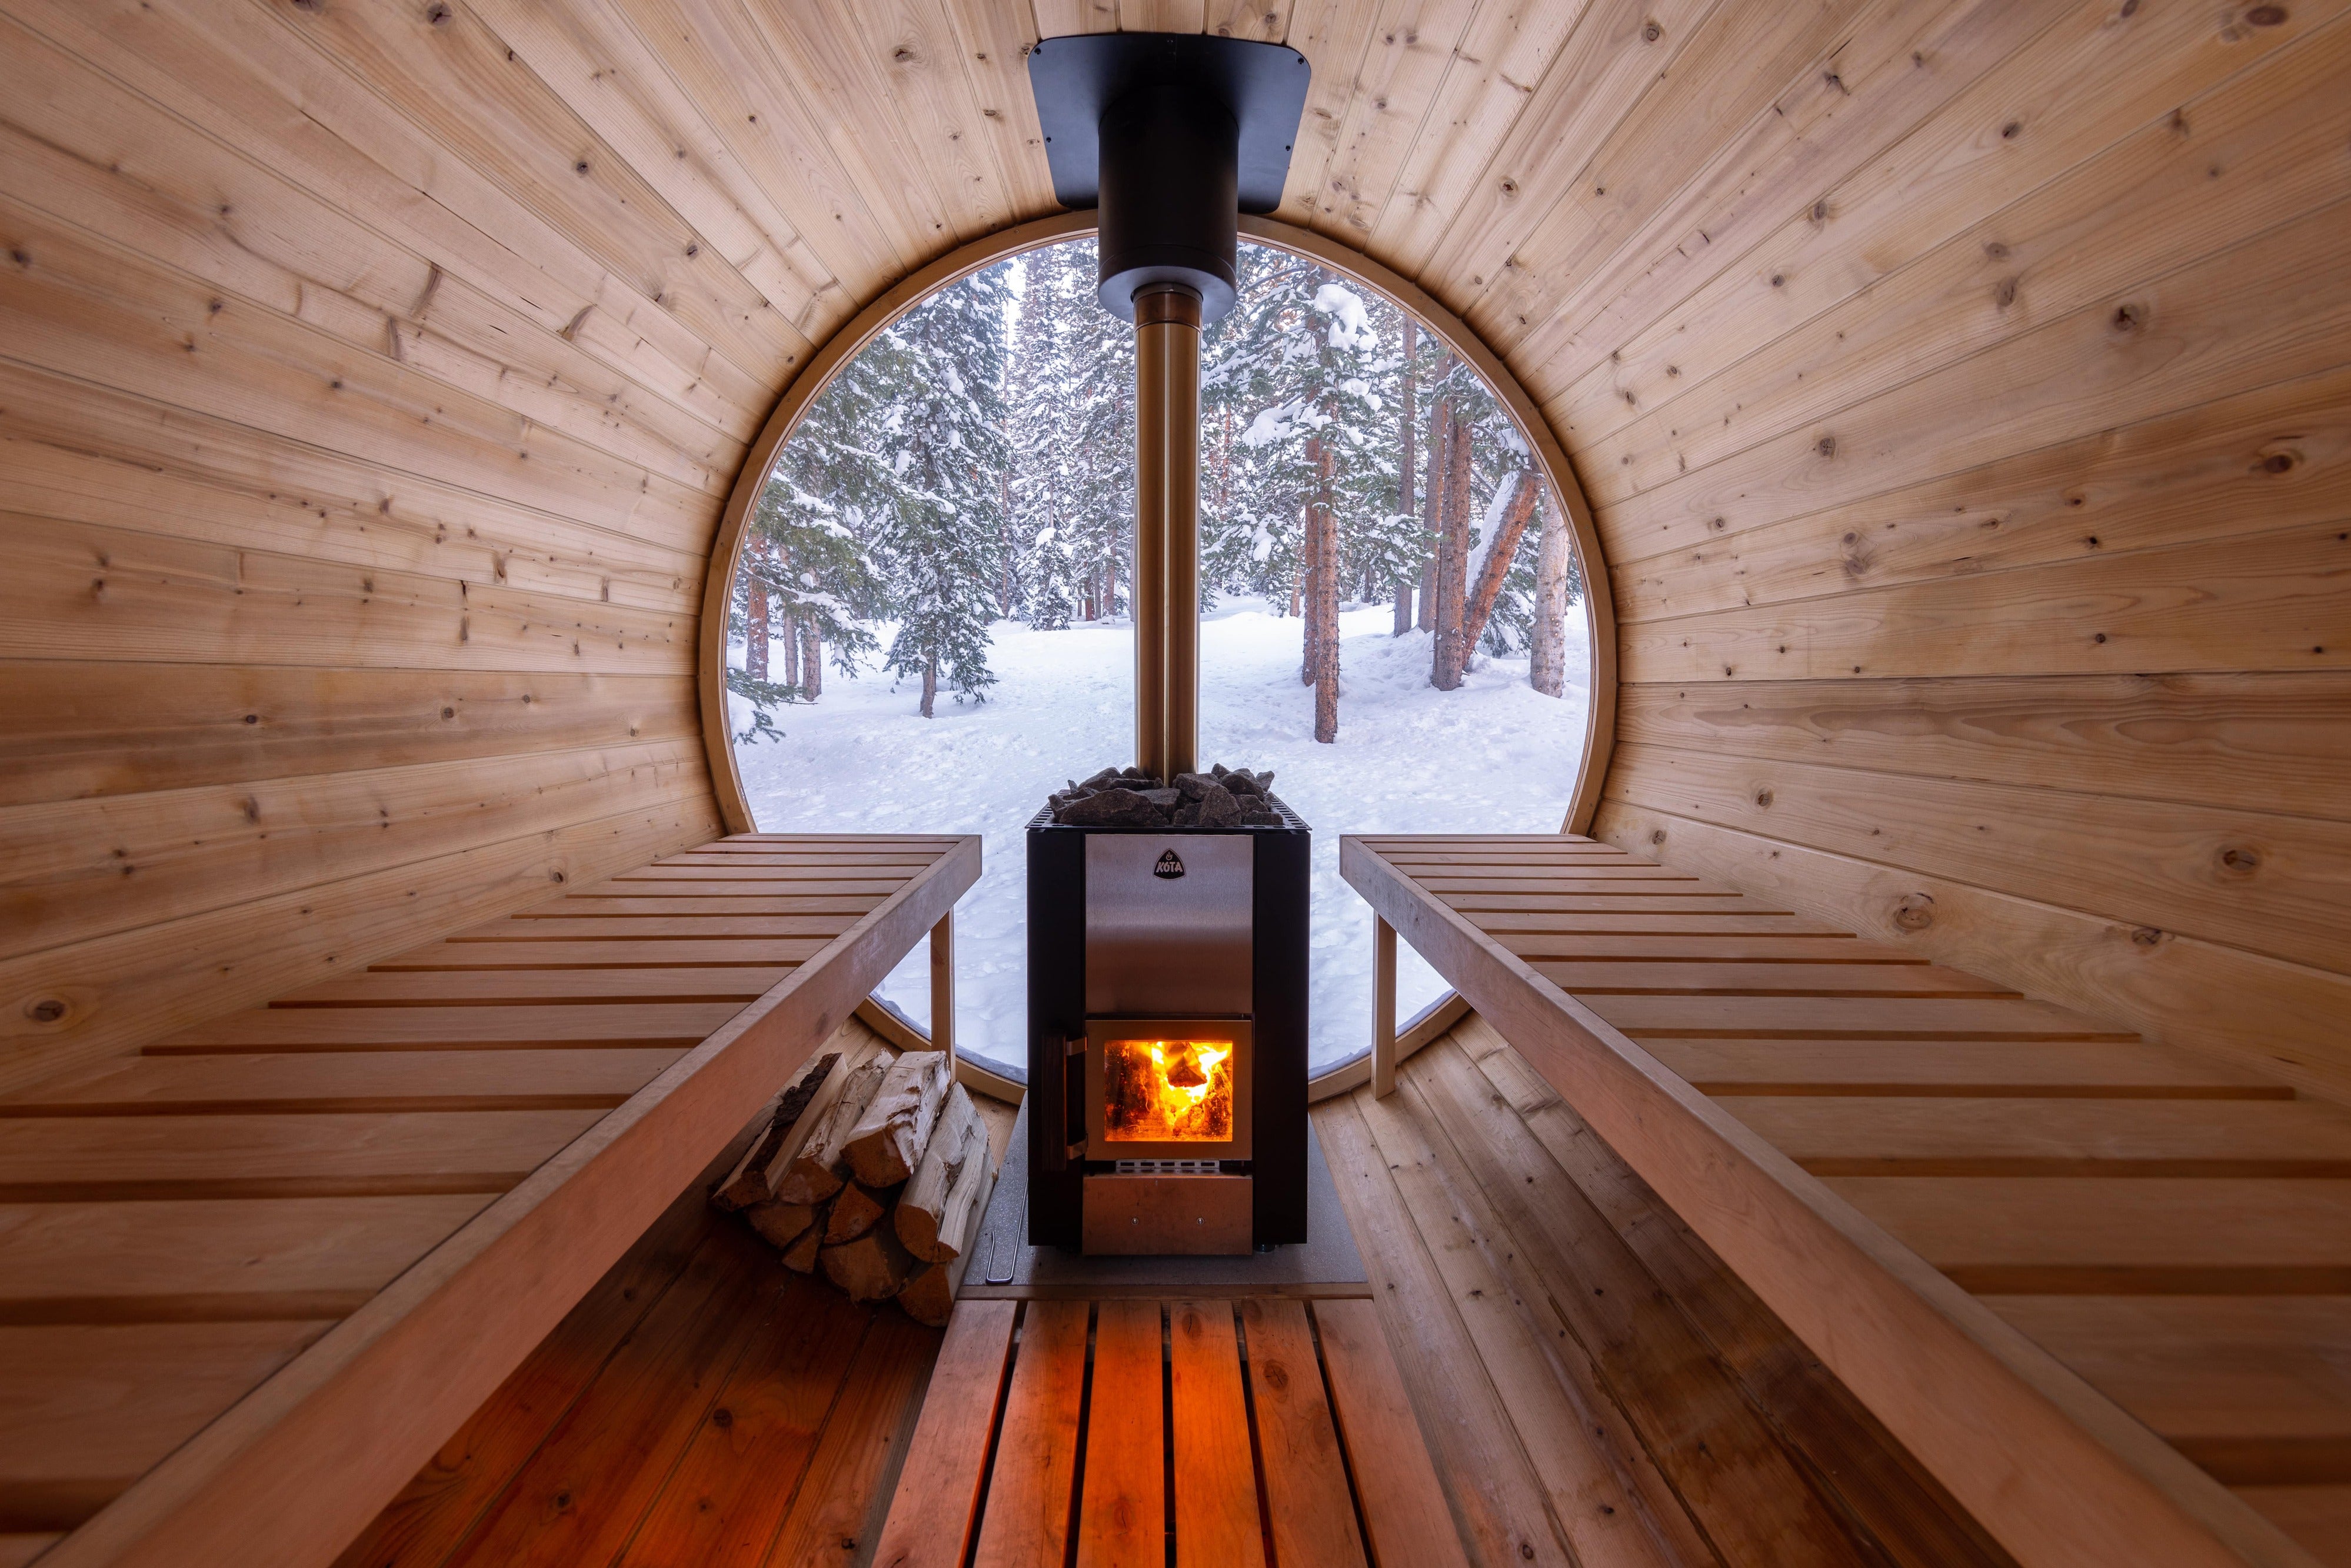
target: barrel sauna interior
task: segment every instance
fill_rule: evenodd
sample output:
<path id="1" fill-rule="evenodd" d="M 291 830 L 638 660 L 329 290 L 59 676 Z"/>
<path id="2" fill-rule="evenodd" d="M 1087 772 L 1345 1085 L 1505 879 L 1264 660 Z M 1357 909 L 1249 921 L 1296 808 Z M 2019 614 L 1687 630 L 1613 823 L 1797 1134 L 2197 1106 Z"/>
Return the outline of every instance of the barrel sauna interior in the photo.
<path id="1" fill-rule="evenodd" d="M 1249 230 L 1405 298 L 1522 392 L 1582 490 L 1600 716 L 1569 831 L 2326 1105 L 2351 1103 L 2351 30 L 2339 0 L 0 0 L 0 1095 L 26 1098 L 118 1069 L 159 1042 L 749 828 L 716 679 L 741 515 L 804 377 L 929 289 L 1037 235 L 1086 231 L 1057 207 L 1023 57 L 1039 39 L 1116 28 L 1286 41 L 1314 73 L 1281 206 Z M 1707 1249 L 1589 1251 L 1676 1223 L 1628 1169 L 1557 1150 L 1500 1038 L 1473 1017 L 1406 1068 L 1406 1102 L 1354 1091 L 1315 1112 L 1463 1550 L 1473 1562 L 2064 1562 L 1991 1509 L 1961 1509 Z M 267 1357 L 222 1369 L 215 1404 L 131 1471 L 54 1481 L 50 1437 L 89 1414 L 37 1375 L 62 1333 L 152 1328 L 154 1364 L 188 1323 L 167 1310 L 77 1319 L 37 1279 L 33 1236 L 112 1178 L 16 1161 L 5 1177 L 0 1309 L 0 1563 L 181 1562 L 153 1529 L 211 1497 L 202 1473 L 141 1474 L 272 1409 Z M 2232 1399 L 2323 1398 L 2290 1441 L 2205 1461 L 2244 1517 L 2177 1562 L 2351 1563 L 2351 1253 L 2312 1236 L 2291 1354 L 2237 1340 Z M 750 1562 L 870 1558 L 940 1344 L 824 1319 L 872 1356 L 867 1448 L 831 1448 Z M 1509 1237 L 1556 1280 L 1663 1292 L 1689 1357 L 1605 1348 L 1577 1312 L 1547 1312 Z M 287 1538 L 267 1561 L 328 1563 L 396 1489 L 371 1479 L 329 1512 L 352 1528 Z M 1281 1322 L 1322 1348 L 1345 1437 L 1334 1311 Z M 1689 1468 L 1679 1437 L 1736 1430 L 1735 1465 Z M 112 1421 L 161 1420 L 130 1354 Z M 2292 1176 L 2344 1214 L 2341 1168 Z M 2234 1186 L 2255 1231 L 2282 1182 Z M 1577 1447 L 1594 1411 L 1637 1439 Z M 1849 1469 L 1807 1442 L 1834 1414 Z"/>

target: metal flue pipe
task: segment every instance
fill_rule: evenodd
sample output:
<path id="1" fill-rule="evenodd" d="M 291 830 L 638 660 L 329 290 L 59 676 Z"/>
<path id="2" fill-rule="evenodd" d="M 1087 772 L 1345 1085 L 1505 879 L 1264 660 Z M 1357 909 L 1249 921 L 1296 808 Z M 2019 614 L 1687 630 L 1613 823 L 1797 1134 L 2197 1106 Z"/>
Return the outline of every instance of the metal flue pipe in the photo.
<path id="1" fill-rule="evenodd" d="M 1198 456 L 1200 341 L 1203 326 L 1232 308 L 1237 281 L 1238 121 L 1218 95 L 1162 81 L 1137 86 L 1113 102 L 1100 120 L 1099 297 L 1106 308 L 1135 323 L 1137 532 L 1134 584 L 1137 763 L 1163 780 L 1196 768 L 1198 753 Z"/>
<path id="2" fill-rule="evenodd" d="M 1201 301 L 1196 291 L 1173 282 L 1148 285 L 1135 296 L 1137 399 L 1137 519 L 1134 601 L 1137 758 L 1141 768 L 1164 780 L 1196 769 L 1198 758 L 1198 448 Z"/>
<path id="3" fill-rule="evenodd" d="M 1058 196 L 1068 205 L 1099 204 L 1099 294 L 1102 307 L 1136 326 L 1137 528 L 1134 585 L 1137 763 L 1164 780 L 1198 767 L 1198 448 L 1201 332 L 1236 304 L 1238 213 L 1270 213 L 1280 203 L 1311 74 L 1303 56 L 1284 46 L 1200 35 L 1113 34 L 1044 40 L 1030 51 L 1029 63 Z"/>

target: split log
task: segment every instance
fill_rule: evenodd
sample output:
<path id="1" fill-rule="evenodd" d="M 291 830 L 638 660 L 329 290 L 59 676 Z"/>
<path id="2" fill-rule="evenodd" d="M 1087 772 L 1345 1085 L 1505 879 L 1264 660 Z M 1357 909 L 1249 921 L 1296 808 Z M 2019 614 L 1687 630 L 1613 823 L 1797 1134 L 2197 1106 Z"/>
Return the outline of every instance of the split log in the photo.
<path id="1" fill-rule="evenodd" d="M 825 1209 L 820 1206 L 812 1210 L 811 1223 L 782 1254 L 782 1260 L 787 1267 L 796 1272 L 805 1274 L 812 1272 L 817 1268 L 825 1226 Z"/>
<path id="2" fill-rule="evenodd" d="M 925 1263 L 905 1281 L 897 1297 L 903 1309 L 915 1321 L 937 1328 L 946 1324 L 985 1216 L 996 1175 L 984 1124 L 977 1126 L 977 1145 L 966 1161 L 946 1210 L 955 1226 L 945 1233 L 955 1238 L 955 1253 L 945 1260 Z"/>
<path id="3" fill-rule="evenodd" d="M 894 1064 L 893 1057 L 883 1051 L 851 1074 L 831 1109 L 814 1126 L 776 1185 L 775 1196 L 785 1202 L 815 1203 L 831 1198 L 849 1178 L 849 1167 L 843 1155 L 844 1147 Z"/>
<path id="4" fill-rule="evenodd" d="M 945 1051 L 910 1051 L 901 1055 L 866 1106 L 846 1143 L 846 1156 L 857 1180 L 872 1188 L 893 1186 L 909 1179 L 923 1155 L 952 1079 L 951 1061 Z"/>
<path id="5" fill-rule="evenodd" d="M 833 1199 L 824 1237 L 826 1246 L 839 1245 L 865 1233 L 889 1213 L 893 1195 L 886 1191 L 878 1193 L 852 1181 Z"/>
<path id="6" fill-rule="evenodd" d="M 915 1261 L 899 1242 L 891 1226 L 876 1226 L 848 1243 L 824 1248 L 820 1256 L 826 1274 L 853 1300 L 863 1302 L 878 1301 L 897 1294 L 915 1268 Z"/>
<path id="7" fill-rule="evenodd" d="M 839 1051 L 819 1056 L 798 1081 L 779 1097 L 768 1128 L 754 1142 L 737 1166 L 712 1194 L 713 1205 L 726 1211 L 740 1210 L 773 1199 L 775 1186 L 800 1143 L 792 1134 L 797 1131 L 805 1135 L 804 1120 L 811 1126 L 826 1107 L 817 1104 L 820 1090 L 832 1082 L 831 1070 L 841 1058 Z"/>
<path id="8" fill-rule="evenodd" d="M 960 1175 L 972 1152 L 971 1137 L 976 1132 L 983 1156 L 987 1148 L 986 1129 L 966 1090 L 959 1084 L 952 1090 L 923 1161 L 903 1192 L 893 1220 L 901 1239 L 916 1257 L 927 1261 L 943 1261 L 954 1255 L 954 1249 L 937 1250 L 942 1235 L 953 1239 L 956 1229 L 941 1221 Z"/>
<path id="9" fill-rule="evenodd" d="M 813 1205 L 789 1204 L 772 1199 L 743 1210 L 745 1218 L 760 1236 L 779 1249 L 787 1249 L 811 1228 L 818 1215 Z"/>

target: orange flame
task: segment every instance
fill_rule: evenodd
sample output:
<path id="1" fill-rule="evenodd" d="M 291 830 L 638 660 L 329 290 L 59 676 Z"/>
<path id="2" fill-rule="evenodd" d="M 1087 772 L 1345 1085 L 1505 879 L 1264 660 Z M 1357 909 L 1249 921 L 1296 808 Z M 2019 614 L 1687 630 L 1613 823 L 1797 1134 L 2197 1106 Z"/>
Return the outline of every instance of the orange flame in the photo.
<path id="1" fill-rule="evenodd" d="M 1104 1124 L 1109 1142 L 1225 1142 L 1232 1139 L 1232 1059 L 1235 1048 L 1231 1040 L 1113 1040 L 1106 1042 Z"/>

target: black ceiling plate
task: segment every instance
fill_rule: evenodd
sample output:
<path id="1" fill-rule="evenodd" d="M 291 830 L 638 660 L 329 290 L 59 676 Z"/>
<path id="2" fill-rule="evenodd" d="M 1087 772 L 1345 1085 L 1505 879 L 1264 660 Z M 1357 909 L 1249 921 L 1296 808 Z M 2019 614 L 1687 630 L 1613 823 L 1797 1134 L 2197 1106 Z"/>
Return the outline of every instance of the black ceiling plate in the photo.
<path id="1" fill-rule="evenodd" d="M 1033 47 L 1028 62 L 1058 201 L 1072 210 L 1098 205 L 1099 122 L 1104 110 L 1134 87 L 1166 83 L 1196 88 L 1228 106 L 1238 126 L 1238 206 L 1241 213 L 1269 214 L 1280 205 L 1307 95 L 1311 68 L 1301 53 L 1282 45 L 1204 35 L 1108 33 L 1050 38 Z"/>

